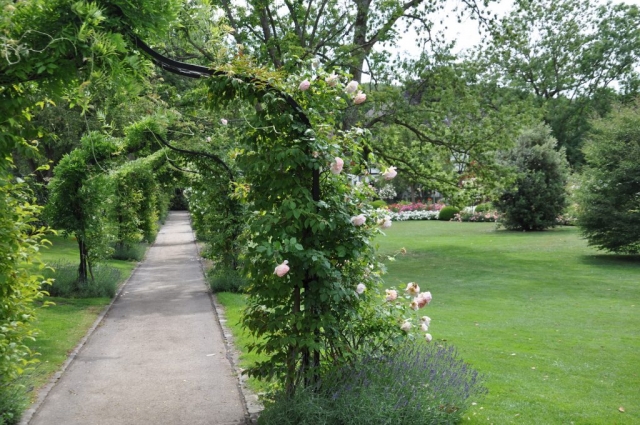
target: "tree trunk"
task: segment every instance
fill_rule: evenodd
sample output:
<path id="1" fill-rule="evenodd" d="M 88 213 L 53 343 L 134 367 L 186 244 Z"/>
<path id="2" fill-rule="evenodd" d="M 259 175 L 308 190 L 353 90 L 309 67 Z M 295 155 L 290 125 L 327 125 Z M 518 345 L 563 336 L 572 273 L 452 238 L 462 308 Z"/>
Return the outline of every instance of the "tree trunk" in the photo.
<path id="1" fill-rule="evenodd" d="M 81 237 L 77 237 L 78 244 L 80 256 L 80 262 L 78 270 L 78 280 L 80 284 L 85 284 L 88 280 L 89 269 L 88 260 L 88 254 L 85 241 Z"/>

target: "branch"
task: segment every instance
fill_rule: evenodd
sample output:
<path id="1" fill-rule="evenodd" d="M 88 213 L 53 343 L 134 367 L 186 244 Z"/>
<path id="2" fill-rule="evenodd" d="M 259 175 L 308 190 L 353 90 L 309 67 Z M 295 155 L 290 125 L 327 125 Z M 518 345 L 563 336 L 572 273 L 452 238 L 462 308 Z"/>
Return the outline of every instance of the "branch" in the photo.
<path id="1" fill-rule="evenodd" d="M 158 140 L 164 145 L 174 151 L 184 154 L 196 156 L 202 156 L 211 159 L 215 162 L 223 167 L 227 172 L 229 176 L 230 181 L 235 182 L 233 172 L 224 161 L 217 156 L 209 153 L 203 152 L 193 151 L 175 147 L 170 144 L 160 135 L 147 128 L 148 133 L 149 132 Z"/>

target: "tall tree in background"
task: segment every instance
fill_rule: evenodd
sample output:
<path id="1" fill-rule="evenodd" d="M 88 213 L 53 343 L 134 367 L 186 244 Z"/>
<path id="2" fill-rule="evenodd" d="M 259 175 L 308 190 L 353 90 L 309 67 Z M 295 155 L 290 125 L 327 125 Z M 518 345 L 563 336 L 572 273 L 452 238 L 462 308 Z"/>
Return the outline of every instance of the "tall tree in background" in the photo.
<path id="1" fill-rule="evenodd" d="M 362 83 L 365 75 L 370 83 L 360 87 L 367 93 L 367 102 L 363 108 L 351 108 L 344 116 L 343 129 L 356 125 L 373 130 L 374 140 L 364 152 L 393 163 L 416 183 L 428 188 L 453 193 L 459 190 L 460 176 L 464 174 L 495 182 L 501 173 L 494 160 L 495 151 L 510 144 L 513 133 L 519 131 L 523 108 L 501 104 L 485 96 L 484 88 L 468 83 L 465 68 L 450 51 L 451 46 L 435 26 L 446 14 L 446 2 L 353 0 L 349 1 L 324 0 L 268 2 L 261 0 L 249 1 L 245 7 L 232 7 L 228 0 L 218 0 L 230 24 L 234 28 L 233 37 L 262 62 L 279 69 L 290 70 L 303 66 L 304 60 L 313 58 L 326 70 L 337 68 L 349 71 L 355 81 Z M 388 51 L 399 46 L 403 33 L 410 26 L 419 34 L 412 41 L 424 51 L 422 57 L 410 59 L 395 57 Z M 471 0 L 461 2 L 454 13 L 468 15 L 475 19 L 485 20 L 485 2 Z"/>
<path id="2" fill-rule="evenodd" d="M 522 0 L 516 2 L 514 10 L 508 15 L 492 25 L 487 46 L 482 53 L 487 63 L 486 75 L 502 84 L 531 93 L 546 110 L 546 121 L 551 127 L 560 147 L 565 147 L 571 164 L 578 165 L 584 161 L 580 149 L 585 134 L 588 130 L 588 117 L 594 113 L 605 113 L 610 109 L 611 101 L 618 95 L 612 89 L 617 87 L 623 92 L 637 92 L 638 73 L 637 68 L 640 58 L 640 12 L 636 6 L 610 2 L 599 4 L 593 1 L 551 0 Z"/>
<path id="3" fill-rule="evenodd" d="M 590 244 L 604 250 L 620 253 L 640 253 L 640 103 L 626 107 L 616 108 L 607 118 L 594 120 L 592 130 L 584 147 L 586 162 L 578 192 L 579 202 L 579 211 L 578 222 L 584 235 Z"/>

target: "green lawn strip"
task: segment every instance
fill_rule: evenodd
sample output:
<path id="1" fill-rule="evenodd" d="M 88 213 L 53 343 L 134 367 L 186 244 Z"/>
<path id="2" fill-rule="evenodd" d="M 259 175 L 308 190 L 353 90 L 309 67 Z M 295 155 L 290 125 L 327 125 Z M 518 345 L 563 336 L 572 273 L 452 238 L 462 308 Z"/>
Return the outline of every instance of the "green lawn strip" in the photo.
<path id="1" fill-rule="evenodd" d="M 433 292 L 433 302 L 423 311 L 432 318 L 431 329 L 435 341 L 446 341 L 458 347 L 462 357 L 485 375 L 490 394 L 467 412 L 467 423 L 524 424 L 537 423 L 640 424 L 640 357 L 640 257 L 608 255 L 589 248 L 575 227 L 563 227 L 536 233 L 510 232 L 496 229 L 494 224 L 422 221 L 395 223 L 378 241 L 383 256 L 395 254 L 405 247 L 407 255 L 398 255 L 396 261 L 387 261 L 388 273 L 385 278 L 388 286 L 404 287 L 408 281 L 418 282 L 422 290 Z M 220 294 L 219 298 L 226 308 L 235 335 L 241 331 L 238 321 L 243 308 L 243 296 L 229 295 L 235 301 L 224 303 L 228 294 Z M 252 355 L 244 355 L 243 362 L 251 363 Z M 239 350 L 246 350 L 240 338 L 237 343 Z"/>
<path id="2" fill-rule="evenodd" d="M 234 293 L 221 292 L 216 294 L 218 301 L 224 306 L 226 319 L 227 319 L 226 325 L 231 329 L 233 335 L 235 348 L 240 351 L 239 361 L 240 361 L 239 367 L 246 368 L 261 360 L 267 359 L 264 355 L 260 355 L 248 351 L 248 345 L 255 340 L 243 328 L 241 322 L 242 315 L 245 305 L 245 295 Z M 254 392 L 258 393 L 266 391 L 268 385 L 261 381 L 251 378 L 248 381 L 249 386 Z"/>
<path id="3" fill-rule="evenodd" d="M 37 319 L 34 326 L 39 332 L 36 341 L 28 341 L 27 345 L 38 354 L 37 358 L 39 362 L 35 364 L 31 371 L 21 378 L 21 383 L 32 392 L 32 399 L 36 393 L 64 363 L 68 355 L 87 332 L 105 306 L 112 301 L 108 298 L 69 299 L 65 298 L 47 297 L 45 301 L 50 301 L 56 304 L 37 309 Z M 51 236 L 46 238 L 52 242 L 54 246 L 42 250 L 42 258 L 45 263 L 50 264 L 62 261 L 74 264 L 78 263 L 77 243 L 71 238 L 64 238 L 60 236 Z M 137 263 L 128 261 L 109 260 L 105 263 L 121 271 L 121 282 L 125 281 L 130 275 Z"/>

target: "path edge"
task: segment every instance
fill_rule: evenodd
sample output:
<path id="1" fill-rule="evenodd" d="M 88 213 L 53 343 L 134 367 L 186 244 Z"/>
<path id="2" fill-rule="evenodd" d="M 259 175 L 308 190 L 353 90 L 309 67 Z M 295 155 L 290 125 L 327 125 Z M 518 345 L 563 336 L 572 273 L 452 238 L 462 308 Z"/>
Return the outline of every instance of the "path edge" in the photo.
<path id="1" fill-rule="evenodd" d="M 199 264 L 204 278 L 204 282 L 212 305 L 216 322 L 222 332 L 226 353 L 226 358 L 230 363 L 236 375 L 239 394 L 245 410 L 246 424 L 257 424 L 258 418 L 264 407 L 260 402 L 258 397 L 247 385 L 247 377 L 243 373 L 243 369 L 239 367 L 239 353 L 233 344 L 233 335 L 230 329 L 226 324 L 227 321 L 224 308 L 210 288 L 207 282 L 205 267 L 196 236 L 192 225 L 193 239 L 197 251 Z M 189 218 L 191 222 L 190 214 Z"/>
<path id="2" fill-rule="evenodd" d="M 85 335 L 79 341 L 72 351 L 68 354 L 67 358 L 63 364 L 54 374 L 49 380 L 47 384 L 38 391 L 38 395 L 35 402 L 26 410 L 22 414 L 18 425 L 28 425 L 39 410 L 47 397 L 52 390 L 57 384 L 59 380 L 84 346 L 110 310 L 115 302 L 120 296 L 126 286 L 145 260 L 151 247 L 155 245 L 155 239 L 154 242 L 148 246 L 143 258 L 138 262 L 127 279 L 121 284 L 116 293 L 109 304 L 105 306 Z"/>

